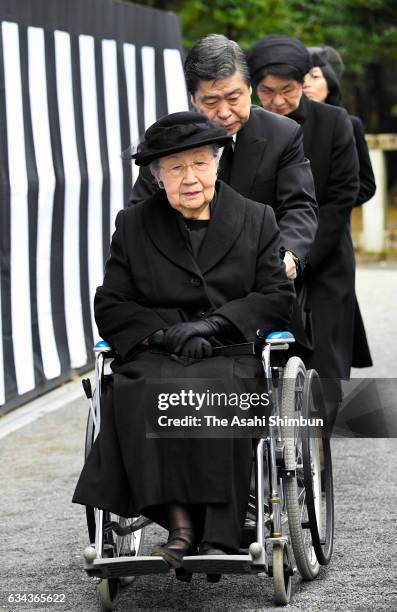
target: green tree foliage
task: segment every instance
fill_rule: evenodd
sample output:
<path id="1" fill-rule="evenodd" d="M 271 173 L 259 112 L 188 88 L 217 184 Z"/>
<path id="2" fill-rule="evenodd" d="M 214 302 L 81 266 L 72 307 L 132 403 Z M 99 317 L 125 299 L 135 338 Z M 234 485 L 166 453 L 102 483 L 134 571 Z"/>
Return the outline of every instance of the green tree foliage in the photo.
<path id="1" fill-rule="evenodd" d="M 140 3 L 165 10 L 172 10 L 180 16 L 186 51 L 202 36 L 211 33 L 222 33 L 238 42 L 243 49 L 248 50 L 254 42 L 271 33 L 284 34 L 298 38 L 306 45 L 331 45 L 341 53 L 346 67 L 346 72 L 342 81 L 344 100 L 351 112 L 359 114 L 365 121 L 370 131 L 397 131 L 397 0 L 147 0 Z"/>
<path id="2" fill-rule="evenodd" d="M 344 0 L 339 2 L 334 0 L 210 0 L 148 0 L 142 4 L 177 12 L 181 17 L 185 46 L 188 50 L 199 37 L 211 33 L 222 33 L 238 42 L 246 50 L 257 40 L 270 33 L 279 33 L 297 37 L 307 44 L 329 44 L 336 47 L 341 53 L 350 70 L 357 72 L 366 64 L 383 60 L 397 60 L 397 0 Z"/>
<path id="3" fill-rule="evenodd" d="M 288 2 L 290 8 L 293 12 L 301 39 L 307 43 L 325 43 L 335 47 L 340 51 L 349 70 L 358 73 L 363 70 L 366 64 L 397 60 L 397 5 L 396 0 L 345 0 L 339 3 L 332 0 L 301 0 L 300 2 L 292 1 Z"/>

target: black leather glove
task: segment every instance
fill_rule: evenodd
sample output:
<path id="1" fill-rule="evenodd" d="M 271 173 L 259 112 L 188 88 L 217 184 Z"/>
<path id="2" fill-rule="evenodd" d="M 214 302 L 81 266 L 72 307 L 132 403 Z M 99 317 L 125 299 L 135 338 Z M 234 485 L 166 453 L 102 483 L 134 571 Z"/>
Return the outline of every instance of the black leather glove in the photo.
<path id="1" fill-rule="evenodd" d="M 226 319 L 219 315 L 213 315 L 206 319 L 195 321 L 178 323 L 172 326 L 165 331 L 164 340 L 164 348 L 171 353 L 179 353 L 187 340 L 194 336 L 198 336 L 207 338 L 226 331 L 230 329 L 231 325 Z"/>
<path id="2" fill-rule="evenodd" d="M 201 359 L 213 356 L 212 355 L 212 345 L 205 339 L 201 337 L 195 336 L 187 340 L 183 346 L 179 354 L 188 357 L 195 359 Z"/>

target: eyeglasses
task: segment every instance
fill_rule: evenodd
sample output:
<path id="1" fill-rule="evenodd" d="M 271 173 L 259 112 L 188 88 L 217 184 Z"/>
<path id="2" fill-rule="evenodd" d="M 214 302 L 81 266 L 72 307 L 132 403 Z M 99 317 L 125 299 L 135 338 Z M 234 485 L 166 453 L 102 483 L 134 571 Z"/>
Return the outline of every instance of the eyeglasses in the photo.
<path id="1" fill-rule="evenodd" d="M 203 175 L 207 173 L 211 170 L 211 161 L 196 160 L 188 164 L 182 164 L 176 163 L 172 165 L 161 166 L 161 167 L 167 175 L 173 178 L 178 178 L 182 177 L 185 173 L 188 167 L 191 167 L 195 175 Z"/>
<path id="2" fill-rule="evenodd" d="M 274 89 L 269 87 L 265 85 L 260 85 L 258 88 L 258 93 L 260 93 L 264 96 L 270 98 L 274 98 L 277 94 L 285 98 L 290 96 L 296 93 L 299 88 L 300 84 L 299 83 L 293 84 L 292 83 L 280 89 Z"/>

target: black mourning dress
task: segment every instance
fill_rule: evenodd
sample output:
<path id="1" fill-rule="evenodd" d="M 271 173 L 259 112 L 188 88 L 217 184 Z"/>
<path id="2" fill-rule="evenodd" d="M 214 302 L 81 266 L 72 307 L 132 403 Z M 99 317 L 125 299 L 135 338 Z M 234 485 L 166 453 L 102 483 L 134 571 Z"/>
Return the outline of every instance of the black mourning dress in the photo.
<path id="1" fill-rule="evenodd" d="M 142 514 L 166 526 L 164 503 L 188 503 L 194 515 L 197 537 L 232 551 L 238 549 L 248 499 L 252 458 L 252 443 L 250 439 L 146 438 L 147 406 L 145 402 L 146 380 L 155 379 L 190 379 L 212 379 L 259 378 L 263 375 L 260 361 L 250 355 L 220 356 L 199 360 L 179 359 L 141 344 L 148 336 L 179 321 L 194 320 L 215 312 L 229 321 L 235 337 L 244 342 L 254 341 L 258 327 L 268 331 L 287 327 L 290 317 L 294 293 L 292 283 L 286 278 L 285 267 L 279 256 L 279 231 L 271 208 L 242 197 L 225 184 L 218 182 L 216 203 L 209 222 L 187 222 L 170 207 L 164 191 L 157 193 L 147 201 L 119 212 L 103 284 L 97 291 L 95 302 L 96 319 L 100 333 L 119 354 L 112 366 L 114 374 L 104 387 L 101 430 L 83 469 L 73 498 L 74 502 L 106 509 L 125 517 Z"/>

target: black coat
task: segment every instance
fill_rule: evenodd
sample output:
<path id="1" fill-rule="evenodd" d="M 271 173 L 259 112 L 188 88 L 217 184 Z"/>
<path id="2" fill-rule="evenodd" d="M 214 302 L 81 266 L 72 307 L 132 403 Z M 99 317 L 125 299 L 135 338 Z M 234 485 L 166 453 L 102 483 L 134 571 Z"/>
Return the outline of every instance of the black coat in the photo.
<path id="1" fill-rule="evenodd" d="M 359 117 L 350 115 L 350 119 L 352 123 L 359 163 L 359 177 L 360 185 L 356 203 L 355 206 L 360 206 L 372 198 L 376 191 L 376 186 L 367 143 L 365 137 L 365 132 L 363 124 Z"/>
<path id="2" fill-rule="evenodd" d="M 301 129 L 288 118 L 278 116 L 254 105 L 247 123 L 237 134 L 232 164 L 228 174 L 227 182 L 240 194 L 255 201 L 269 204 L 274 210 L 281 235 L 281 248 L 295 252 L 303 266 L 317 229 L 317 208 L 310 165 L 304 158 Z M 135 204 L 146 199 L 157 190 L 157 186 L 148 168 L 143 168 L 131 194 L 130 203 Z"/>
<path id="3" fill-rule="evenodd" d="M 359 175 L 360 187 L 355 206 L 360 206 L 372 198 L 376 191 L 376 185 L 365 135 L 364 127 L 359 117 L 350 115 L 353 128 L 359 162 Z M 355 307 L 354 330 L 353 344 L 352 367 L 371 367 L 373 364 L 364 326 L 357 298 L 356 296 Z"/>
<path id="4" fill-rule="evenodd" d="M 264 374 L 256 357 L 214 357 L 200 361 L 177 362 L 166 355 L 138 345 L 150 334 L 175 322 L 201 317 L 210 312 L 220 313 L 237 328 L 243 339 L 254 341 L 258 327 L 267 331 L 286 327 L 290 317 L 294 293 L 293 284 L 286 278 L 284 265 L 279 256 L 279 233 L 272 209 L 242 197 L 225 184 L 217 183 L 218 198 L 196 262 L 187 246 L 174 212 L 161 191 L 143 203 L 123 210 L 118 213 L 103 285 L 96 290 L 95 313 L 99 332 L 121 356 L 115 364 L 114 387 L 106 390 L 102 419 L 104 424 L 84 468 L 75 492 L 74 501 L 107 509 L 125 516 L 135 515 L 146 507 L 176 501 L 187 503 L 227 503 L 236 495 L 240 500 L 240 516 L 243 516 L 249 488 L 251 457 L 251 443 L 249 439 L 189 440 L 146 439 L 145 382 L 148 378 L 255 378 Z"/>
<path id="5" fill-rule="evenodd" d="M 251 201 L 239 195 L 226 184 L 218 182 L 219 191 L 214 213 L 198 256 L 197 262 L 187 248 L 172 208 L 168 203 L 164 191 L 158 192 L 144 203 L 119 211 L 116 221 L 116 231 L 112 237 L 111 255 L 107 263 L 103 286 L 98 288 L 95 299 L 95 314 L 99 332 L 123 358 L 140 342 L 157 330 L 181 320 L 196 319 L 210 312 L 215 312 L 230 320 L 247 341 L 253 341 L 258 327 L 269 330 L 285 324 L 291 303 L 292 290 L 276 248 L 279 244 L 279 234 L 272 209 Z"/>
<path id="6" fill-rule="evenodd" d="M 315 102 L 303 96 L 299 108 L 290 116 L 302 125 L 304 150 L 311 163 L 319 209 L 319 228 L 309 254 L 309 262 L 304 274 L 304 282 L 307 288 L 309 306 L 312 310 L 315 348 L 313 355 L 308 359 L 307 366 L 316 368 L 323 377 L 344 379 L 349 377 L 351 364 L 355 309 L 355 257 L 349 227 L 350 213 L 357 200 L 359 186 L 358 175 L 358 160 L 351 121 L 345 109 Z"/>
<path id="7" fill-rule="evenodd" d="M 355 205 L 355 207 L 361 206 L 371 198 L 372 198 L 376 191 L 376 186 L 369 152 L 366 140 L 364 127 L 359 117 L 350 115 L 350 119 L 352 124 L 359 164 L 359 190 Z M 356 296 L 355 301 L 354 325 L 352 363 L 352 367 L 369 367 L 373 365 L 370 351 L 358 301 Z"/>

